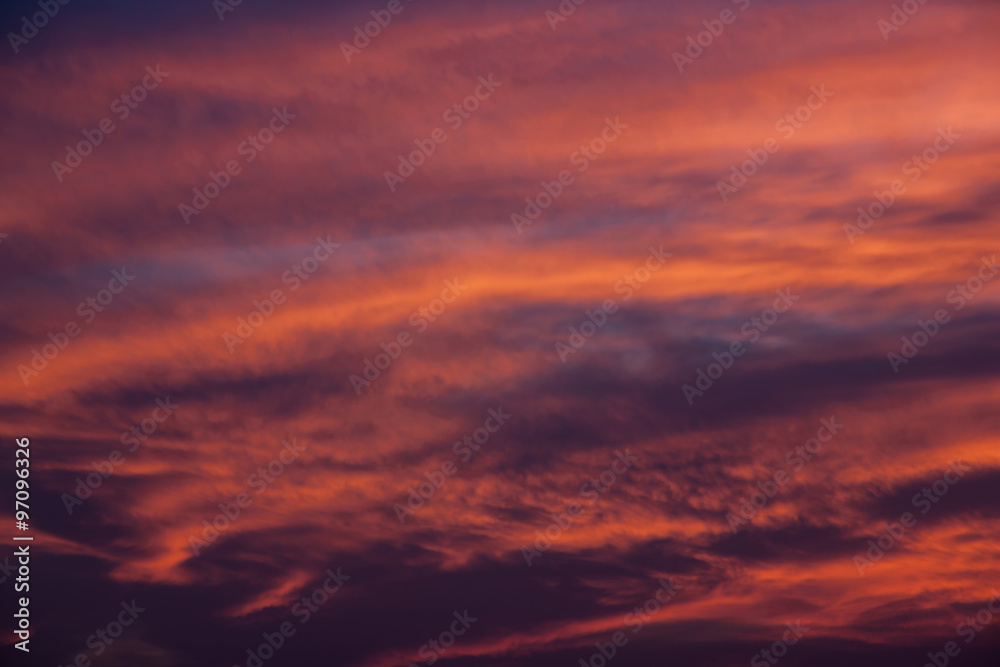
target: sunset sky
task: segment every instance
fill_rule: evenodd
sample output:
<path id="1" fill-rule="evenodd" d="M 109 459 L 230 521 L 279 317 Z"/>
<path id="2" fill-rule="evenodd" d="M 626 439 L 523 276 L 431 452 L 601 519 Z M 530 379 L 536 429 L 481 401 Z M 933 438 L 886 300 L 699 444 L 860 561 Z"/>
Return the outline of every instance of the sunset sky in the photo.
<path id="1" fill-rule="evenodd" d="M 0 13 L 7 49 L 0 61 L 0 421 L 4 526 L 13 526 L 15 438 L 31 439 L 31 655 L 14 649 L 13 542 L 0 551 L 1 664 L 69 666 L 82 654 L 97 667 L 445 666 L 923 666 L 954 641 L 959 667 L 1000 665 L 1000 79 L 1000 4 L 992 0 L 883 2 L 518 0 L 489 3 L 425 0 L 322 2 L 53 0 L 57 13 L 31 26 L 39 2 L 10 2 Z M 93 639 L 131 605 L 142 610 L 113 643 Z"/>

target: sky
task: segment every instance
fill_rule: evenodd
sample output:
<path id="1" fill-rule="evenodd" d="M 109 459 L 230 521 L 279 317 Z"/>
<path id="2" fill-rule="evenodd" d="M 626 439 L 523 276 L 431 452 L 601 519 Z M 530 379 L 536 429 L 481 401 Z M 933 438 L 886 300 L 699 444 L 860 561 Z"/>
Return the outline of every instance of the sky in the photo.
<path id="1" fill-rule="evenodd" d="M 326 664 L 354 667 L 744 665 L 995 665 L 1000 649 L 1000 413 L 1000 274 L 997 208 L 1000 203 L 1000 7 L 994 2 L 585 1 L 264 3 L 72 1 L 30 23 L 39 3 L 11 2 L 0 14 L 7 43 L 0 64 L 0 420 L 4 525 L 14 526 L 15 451 L 30 448 L 30 592 L 14 593 L 17 544 L 6 538 L 0 559 L 3 617 L 30 596 L 31 653 L 18 650 L 10 619 L 0 633 L 4 664 L 190 667 Z"/>

